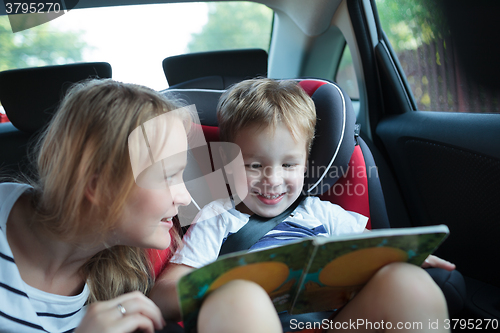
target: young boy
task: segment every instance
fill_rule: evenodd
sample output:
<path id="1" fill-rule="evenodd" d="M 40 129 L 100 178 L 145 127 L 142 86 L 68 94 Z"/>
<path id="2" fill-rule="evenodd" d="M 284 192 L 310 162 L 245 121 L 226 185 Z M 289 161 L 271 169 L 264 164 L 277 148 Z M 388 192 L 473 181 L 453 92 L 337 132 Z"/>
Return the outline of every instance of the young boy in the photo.
<path id="1" fill-rule="evenodd" d="M 270 218 L 279 215 L 297 200 L 302 191 L 307 158 L 313 141 L 316 116 L 313 100 L 293 81 L 277 81 L 269 79 L 257 79 L 240 82 L 223 94 L 218 106 L 218 117 L 221 141 L 233 142 L 239 146 L 243 157 L 248 193 L 236 207 L 230 200 L 217 200 L 204 207 L 184 237 L 184 247 L 176 253 L 170 266 L 159 280 L 158 288 L 171 288 L 180 277 L 194 268 L 199 268 L 217 259 L 221 246 L 229 235 L 235 233 L 246 224 L 252 214 Z M 361 291 L 332 320 L 342 323 L 360 319 L 372 322 L 390 321 L 395 325 L 399 322 L 422 322 L 418 328 L 419 332 L 427 328 L 429 320 L 443 322 L 447 317 L 447 307 L 441 291 L 423 270 L 410 264 L 389 264 L 379 271 Z M 250 250 L 279 245 L 302 237 L 335 235 L 364 232 L 367 218 L 315 197 L 306 197 L 287 218 L 253 245 Z M 178 313 L 178 305 L 164 300 L 159 305 L 164 313 Z M 429 265 L 452 269 L 453 265 L 432 256 L 428 259 Z"/>

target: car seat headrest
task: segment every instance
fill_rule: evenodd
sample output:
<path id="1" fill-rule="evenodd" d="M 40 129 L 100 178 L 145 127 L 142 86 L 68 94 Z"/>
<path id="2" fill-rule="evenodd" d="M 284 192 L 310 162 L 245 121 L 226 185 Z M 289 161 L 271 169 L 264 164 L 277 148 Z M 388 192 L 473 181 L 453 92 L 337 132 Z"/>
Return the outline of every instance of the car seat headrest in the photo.
<path id="1" fill-rule="evenodd" d="M 218 89 L 226 89 L 233 84 L 248 78 L 263 77 L 267 76 L 267 67 L 268 57 L 267 52 L 261 49 L 245 49 L 241 50 L 232 50 L 192 53 L 169 57 L 163 60 L 163 69 L 168 82 L 169 86 L 173 88 L 195 88 Z"/>
<path id="2" fill-rule="evenodd" d="M 162 91 L 165 97 L 175 100 L 178 100 L 182 103 L 188 105 L 194 104 L 195 106 L 202 125 L 218 127 L 218 124 L 216 112 L 219 99 L 226 90 L 197 89 L 173 89 L 169 88 L 169 89 Z"/>
<path id="3" fill-rule="evenodd" d="M 73 84 L 80 81 L 91 78 L 111 78 L 111 67 L 109 63 L 103 62 L 96 62 L 30 68 L 10 70 L 0 72 L 0 100 L 9 119 L 16 128 L 22 131 L 30 134 L 36 132 L 45 126 L 50 120 L 52 116 L 69 87 Z"/>
<path id="4" fill-rule="evenodd" d="M 315 137 L 309 157 L 308 162 L 308 168 L 303 189 L 310 195 L 317 195 L 326 192 L 346 171 L 356 144 L 355 133 L 355 125 L 356 119 L 350 98 L 347 95 L 338 85 L 327 81 L 319 80 L 305 79 L 300 81 L 299 85 L 311 96 L 316 106 L 317 118 Z"/>

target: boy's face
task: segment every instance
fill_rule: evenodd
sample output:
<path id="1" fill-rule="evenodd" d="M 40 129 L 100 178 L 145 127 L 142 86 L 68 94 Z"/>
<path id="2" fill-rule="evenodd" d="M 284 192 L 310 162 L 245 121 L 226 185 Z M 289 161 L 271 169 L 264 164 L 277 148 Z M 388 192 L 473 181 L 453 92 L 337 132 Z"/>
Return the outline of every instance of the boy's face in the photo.
<path id="1" fill-rule="evenodd" d="M 234 141 L 240 148 L 243 156 L 247 178 L 248 194 L 241 204 L 237 206 L 237 210 L 251 215 L 255 213 L 263 217 L 274 217 L 286 210 L 300 195 L 303 186 L 307 155 L 305 138 L 301 136 L 295 140 L 286 126 L 280 123 L 274 132 L 268 127 L 249 126 L 242 129 L 237 136 Z"/>

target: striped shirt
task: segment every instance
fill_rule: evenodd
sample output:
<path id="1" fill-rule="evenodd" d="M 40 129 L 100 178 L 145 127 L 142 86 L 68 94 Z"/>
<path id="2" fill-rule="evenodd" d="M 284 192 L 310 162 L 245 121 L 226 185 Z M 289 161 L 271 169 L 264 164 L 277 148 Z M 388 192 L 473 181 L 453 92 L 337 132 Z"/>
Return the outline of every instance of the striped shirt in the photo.
<path id="1" fill-rule="evenodd" d="M 250 251 L 282 245 L 288 242 L 307 237 L 325 237 L 353 233 L 361 233 L 365 228 L 368 218 L 357 213 L 347 211 L 339 206 L 326 201 L 322 201 L 316 197 L 306 197 L 297 207 L 290 216 L 286 218 L 251 247 Z M 198 268 L 208 264 L 216 260 L 222 245 L 229 235 L 235 233 L 249 221 L 249 215 L 237 211 L 229 199 L 219 199 L 205 206 L 199 213 L 183 238 L 184 245 L 174 256 L 171 261 L 172 262 Z"/>
<path id="2" fill-rule="evenodd" d="M 85 304 L 89 295 L 87 284 L 79 295 L 73 296 L 65 296 L 48 293 L 29 286 L 22 280 L 6 236 L 7 220 L 14 204 L 23 192 L 29 189 L 28 185 L 9 183 L 1 183 L 0 188 L 0 332 L 72 332 L 81 321 L 85 313 L 86 308 Z"/>

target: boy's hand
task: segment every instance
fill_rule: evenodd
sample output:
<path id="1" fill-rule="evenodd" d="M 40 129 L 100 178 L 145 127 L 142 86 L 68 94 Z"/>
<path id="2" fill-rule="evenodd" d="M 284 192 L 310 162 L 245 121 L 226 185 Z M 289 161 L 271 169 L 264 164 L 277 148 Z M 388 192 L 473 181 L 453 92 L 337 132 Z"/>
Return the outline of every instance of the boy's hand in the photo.
<path id="1" fill-rule="evenodd" d="M 445 260 L 433 255 L 429 255 L 422 265 L 421 267 L 424 268 L 434 267 L 437 268 L 442 268 L 446 270 L 451 271 L 455 269 L 456 268 L 455 264 L 449 262 Z"/>

